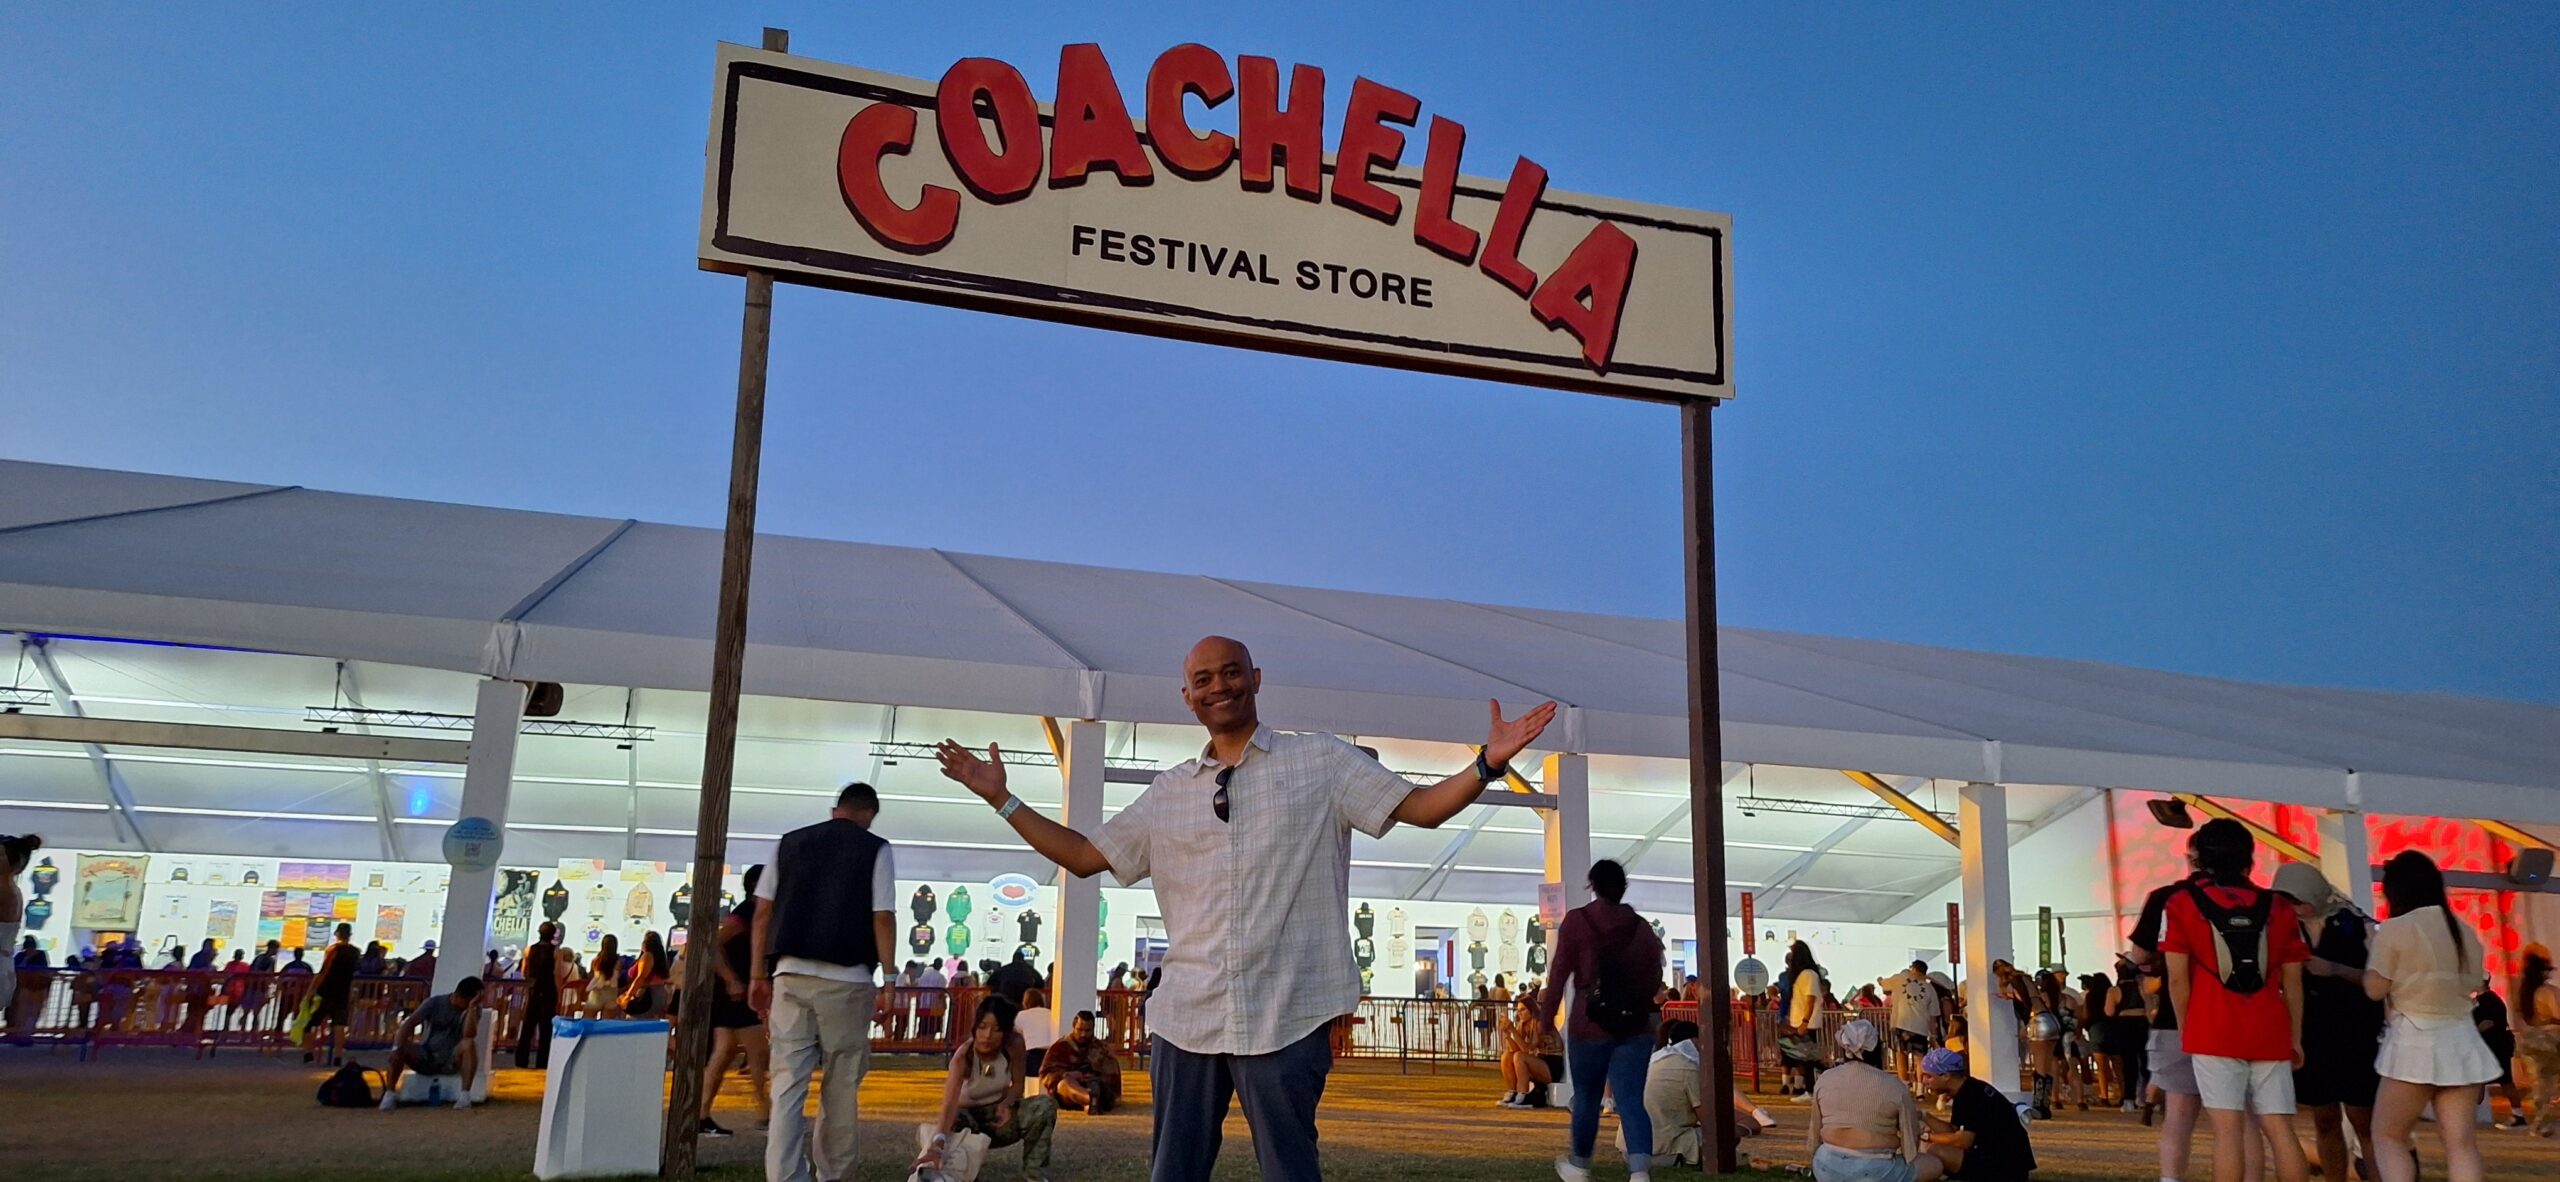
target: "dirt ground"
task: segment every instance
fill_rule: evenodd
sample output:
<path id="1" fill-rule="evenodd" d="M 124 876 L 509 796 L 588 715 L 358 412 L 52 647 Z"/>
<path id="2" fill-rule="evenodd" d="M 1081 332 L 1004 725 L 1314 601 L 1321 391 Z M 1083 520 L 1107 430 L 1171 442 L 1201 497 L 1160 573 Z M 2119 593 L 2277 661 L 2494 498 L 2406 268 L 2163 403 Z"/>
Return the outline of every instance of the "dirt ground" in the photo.
<path id="1" fill-rule="evenodd" d="M 120 1050 L 95 1063 L 38 1049 L 0 1048 L 0 1158 L 7 1176 L 58 1182 L 164 1177 L 206 1180 L 263 1178 L 492 1179 L 529 1177 L 543 1082 L 539 1072 L 499 1071 L 492 1104 L 468 1112 L 410 1109 L 391 1114 L 318 1108 L 312 1095 L 323 1072 L 290 1060 L 235 1053 L 203 1061 L 160 1050 Z M 1351 1062 L 1337 1067 L 1322 1109 L 1328 1178 L 1385 1182 L 1533 1182 L 1554 1177 L 1546 1165 L 1565 1140 L 1563 1113 L 1497 1109 L 1498 1081 L 1483 1068 L 1399 1071 L 1394 1064 Z M 2121 1113 L 2069 1114 L 2034 1127 L 2042 1179 L 2075 1182 L 2156 1178 L 2153 1134 Z M 903 1176 L 916 1122 L 928 1118 L 938 1095 L 939 1070 L 920 1060 L 884 1060 L 865 1083 L 863 1182 L 891 1182 Z M 1133 1072 L 1126 1106 L 1108 1116 L 1063 1115 L 1050 1173 L 1060 1179 L 1143 1179 L 1148 1127 L 1146 1079 Z M 744 1084 L 733 1079 L 720 1097 L 716 1116 L 740 1135 L 702 1142 L 701 1160 L 722 1180 L 756 1178 L 763 1145 Z M 2542 1182 L 2560 1167 L 2560 1142 L 2484 1131 L 2493 1182 Z M 1746 1144 L 1757 1166 L 1802 1164 L 1802 1107 L 1770 1100 L 1781 1127 Z M 1219 1179 L 1254 1178 L 1249 1137 L 1240 1117 L 1231 1121 Z M 1611 1130 L 1604 1125 L 1601 1179 L 1625 1177 L 1606 1147 Z M 2443 1177 L 2429 1135 L 2421 1133 L 2431 1178 Z M 2209 1138 L 2198 1137 L 2197 1162 L 2209 1164 Z M 999 1151 L 993 1166 L 1010 1166 L 1010 1151 Z"/>

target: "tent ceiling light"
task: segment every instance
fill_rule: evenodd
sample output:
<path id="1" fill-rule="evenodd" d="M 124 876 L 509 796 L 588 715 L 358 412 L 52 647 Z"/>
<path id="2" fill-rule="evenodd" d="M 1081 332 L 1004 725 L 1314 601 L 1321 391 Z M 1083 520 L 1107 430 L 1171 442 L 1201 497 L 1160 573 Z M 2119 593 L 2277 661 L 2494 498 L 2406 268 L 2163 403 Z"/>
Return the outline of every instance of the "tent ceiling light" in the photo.
<path id="1" fill-rule="evenodd" d="M 468 732 L 472 728 L 472 715 L 423 711 L 311 706 L 304 709 L 305 722 L 330 726 L 344 725 Z M 655 731 L 652 727 L 620 723 L 601 723 L 559 719 L 526 719 L 521 725 L 521 733 L 615 740 L 618 744 L 652 740 Z"/>

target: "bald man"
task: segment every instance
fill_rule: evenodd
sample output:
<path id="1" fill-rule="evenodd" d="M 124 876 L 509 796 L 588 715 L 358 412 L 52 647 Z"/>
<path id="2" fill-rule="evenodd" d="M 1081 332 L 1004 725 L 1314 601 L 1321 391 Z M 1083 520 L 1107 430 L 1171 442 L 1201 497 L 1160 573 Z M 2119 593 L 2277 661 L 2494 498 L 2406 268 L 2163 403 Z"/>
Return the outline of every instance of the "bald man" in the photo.
<path id="1" fill-rule="evenodd" d="M 1350 833 L 1381 836 L 1398 822 L 1434 829 L 1468 806 L 1549 723 L 1556 709 L 1549 701 L 1510 721 L 1492 701 L 1486 747 L 1470 767 L 1431 786 L 1417 787 L 1334 735 L 1278 733 L 1260 721 L 1256 701 L 1263 677 L 1243 643 L 1214 635 L 1195 644 L 1183 663 L 1182 699 L 1209 734 L 1202 755 L 1158 774 L 1141 796 L 1088 838 L 1026 806 L 1008 791 L 1000 750 L 990 745 L 984 758 L 948 739 L 938 749 L 943 772 L 991 805 L 1038 853 L 1079 877 L 1108 871 L 1125 887 L 1153 878 L 1168 936 L 1162 981 L 1148 1005 L 1154 1095 L 1153 1182 L 1205 1182 L 1215 1162 L 1231 1096 L 1242 1101 L 1263 1178 L 1278 1182 L 1319 1182 L 1315 1113 L 1331 1066 L 1330 1025 L 1356 1007 L 1361 987 L 1347 938 Z"/>

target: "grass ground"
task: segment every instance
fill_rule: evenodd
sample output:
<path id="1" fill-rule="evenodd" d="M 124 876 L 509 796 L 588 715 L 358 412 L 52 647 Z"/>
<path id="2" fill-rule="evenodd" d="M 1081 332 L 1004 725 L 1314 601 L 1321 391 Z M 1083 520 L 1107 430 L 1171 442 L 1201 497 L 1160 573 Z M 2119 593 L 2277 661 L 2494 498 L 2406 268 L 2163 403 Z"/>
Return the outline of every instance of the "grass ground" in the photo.
<path id="1" fill-rule="evenodd" d="M 391 1114 L 318 1108 L 311 1097 L 322 1073 L 293 1062 L 236 1054 L 202 1062 L 164 1051 L 119 1051 L 93 1064 L 39 1050 L 0 1049 L 0 1176 L 68 1182 L 180 1177 L 196 1182 L 256 1179 L 284 1182 L 516 1182 L 530 1177 L 542 1082 L 539 1073 L 501 1070 L 492 1104 L 466 1112 L 411 1109 Z M 1545 1182 L 1565 1136 L 1563 1114 L 1493 1108 L 1500 1084 L 1480 1067 L 1399 1073 L 1393 1064 L 1354 1062 L 1337 1067 L 1322 1109 L 1327 1179 L 1339 1182 Z M 2128 1115 L 2071 1113 L 2035 1128 L 2043 1182 L 2093 1182 L 2155 1178 L 2152 1135 Z M 912 1148 L 914 1123 L 927 1118 L 938 1097 L 938 1071 L 919 1060 L 882 1061 L 864 1086 L 864 1162 L 859 1182 L 897 1182 Z M 1132 1073 L 1126 1107 L 1102 1118 L 1065 1114 L 1055 1143 L 1052 1176 L 1075 1181 L 1145 1177 L 1148 1097 L 1144 1075 Z M 716 1112 L 739 1136 L 702 1142 L 703 1177 L 729 1182 L 759 1179 L 762 1142 L 744 1084 L 732 1079 Z M 2544 1182 L 2560 1168 L 2560 1144 L 2486 1132 L 2493 1182 Z M 1747 1145 L 1764 1168 L 1752 1178 L 1780 1179 L 1774 1167 L 1803 1162 L 1801 1107 L 1771 1102 L 1782 1125 Z M 1254 1179 L 1249 1131 L 1231 1119 L 1218 1182 Z M 1017 1157 L 1000 1150 L 984 1178 L 1003 1182 Z M 1622 1179 L 1603 1128 L 1602 1180 Z M 2207 1138 L 2198 1137 L 2198 1163 L 2209 1163 Z"/>

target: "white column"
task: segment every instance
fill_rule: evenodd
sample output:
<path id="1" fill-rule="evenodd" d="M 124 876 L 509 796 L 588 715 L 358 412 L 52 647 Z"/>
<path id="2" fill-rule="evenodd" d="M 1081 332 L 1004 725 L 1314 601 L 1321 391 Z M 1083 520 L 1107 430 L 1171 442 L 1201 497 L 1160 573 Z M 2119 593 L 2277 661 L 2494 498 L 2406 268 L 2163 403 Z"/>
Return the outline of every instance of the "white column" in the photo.
<path id="1" fill-rule="evenodd" d="M 1101 876 L 1077 878 L 1062 869 L 1056 872 L 1060 887 L 1059 944 L 1057 967 L 1058 996 L 1051 999 L 1063 1033 L 1066 1018 L 1079 1011 L 1097 1009 Z M 1100 721 L 1078 720 L 1064 723 L 1064 804 L 1061 823 L 1088 836 L 1102 826 L 1105 777 L 1105 727 Z"/>
<path id="2" fill-rule="evenodd" d="M 480 684 L 475 706 L 471 754 L 465 771 L 459 817 L 484 817 L 498 826 L 503 839 L 507 819 L 516 751 L 528 689 L 523 683 L 492 678 Z M 452 869 L 439 935 L 434 989 L 442 994 L 462 979 L 478 973 L 492 944 L 492 911 L 498 870 L 494 867 L 483 870 Z"/>
<path id="3" fill-rule="evenodd" d="M 2014 1096 L 2019 1093 L 2021 1061 L 2018 1031 L 2008 1003 L 1997 998 L 1989 967 L 1994 961 L 2011 959 L 2012 916 L 2005 791 L 2000 785 L 1972 782 L 1958 790 L 1962 893 L 1962 945 L 1965 962 L 1963 990 L 1968 1015 L 1969 1073 Z"/>
<path id="4" fill-rule="evenodd" d="M 1544 813 L 1545 881 L 1563 885 L 1567 909 L 1580 904 L 1591 861 L 1588 756 L 1561 752 L 1547 757 L 1542 768 L 1543 789 L 1557 798 L 1556 806 Z M 1504 785 L 1494 785 L 1488 791 L 1508 791 Z"/>
<path id="5" fill-rule="evenodd" d="M 2355 905 L 2369 914 L 2377 911 L 2369 838 L 2365 815 L 2357 810 L 2324 810 L 2317 815 L 2318 851 L 2323 875 Z"/>

